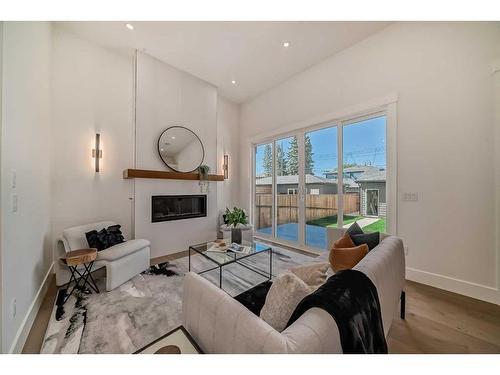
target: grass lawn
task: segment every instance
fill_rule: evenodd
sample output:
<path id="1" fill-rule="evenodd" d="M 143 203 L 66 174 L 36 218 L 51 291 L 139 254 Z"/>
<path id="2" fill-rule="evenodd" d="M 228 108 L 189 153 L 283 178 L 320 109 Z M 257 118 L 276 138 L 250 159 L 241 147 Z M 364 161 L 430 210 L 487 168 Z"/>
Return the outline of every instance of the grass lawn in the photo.
<path id="1" fill-rule="evenodd" d="M 308 221 L 306 224 L 323 227 L 337 227 L 337 215 L 334 215 Z M 373 223 L 362 228 L 366 232 L 385 232 L 386 222 L 385 218 L 382 218 L 377 221 Z M 362 216 L 348 215 L 344 215 L 344 225 L 354 223 L 352 222 L 357 221 L 365 218 Z"/>
<path id="2" fill-rule="evenodd" d="M 362 228 L 364 232 L 385 232 L 386 230 L 386 220 L 385 218 L 381 218 L 381 219 L 373 223 Z"/>

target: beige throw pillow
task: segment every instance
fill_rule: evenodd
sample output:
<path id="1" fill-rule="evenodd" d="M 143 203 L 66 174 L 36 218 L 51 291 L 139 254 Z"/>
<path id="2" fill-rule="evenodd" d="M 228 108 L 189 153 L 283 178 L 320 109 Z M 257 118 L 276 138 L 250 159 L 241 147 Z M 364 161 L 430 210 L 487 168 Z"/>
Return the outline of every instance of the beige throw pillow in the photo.
<path id="1" fill-rule="evenodd" d="M 326 262 L 317 263 L 300 266 L 289 269 L 293 273 L 308 285 L 316 289 L 320 286 L 326 282 L 327 276 L 327 272 L 330 266 L 330 264 Z"/>
<path id="2" fill-rule="evenodd" d="M 260 313 L 260 317 L 275 329 L 280 332 L 284 330 L 289 320 L 295 309 L 302 299 L 315 289 L 308 285 L 292 272 L 288 271 L 279 275 L 274 281 L 266 297 L 265 303 Z"/>

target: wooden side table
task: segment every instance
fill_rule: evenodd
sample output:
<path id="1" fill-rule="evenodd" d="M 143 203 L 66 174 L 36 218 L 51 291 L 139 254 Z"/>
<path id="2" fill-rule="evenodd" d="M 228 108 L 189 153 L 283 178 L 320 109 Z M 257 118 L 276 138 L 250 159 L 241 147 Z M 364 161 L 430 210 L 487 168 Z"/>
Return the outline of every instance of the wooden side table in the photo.
<path id="1" fill-rule="evenodd" d="M 91 291 L 100 292 L 91 274 L 94 262 L 97 257 L 97 249 L 93 248 L 86 249 L 83 249 L 67 252 L 65 256 L 59 259 L 67 265 L 71 272 L 71 278 L 67 285 L 68 289 L 73 280 L 75 284 L 70 293 L 66 295 L 63 304 L 66 302 L 76 289 L 84 289 L 85 285 L 89 286 Z M 83 274 L 76 268 L 82 265 L 84 266 Z M 79 278 L 76 278 L 78 274 Z"/>

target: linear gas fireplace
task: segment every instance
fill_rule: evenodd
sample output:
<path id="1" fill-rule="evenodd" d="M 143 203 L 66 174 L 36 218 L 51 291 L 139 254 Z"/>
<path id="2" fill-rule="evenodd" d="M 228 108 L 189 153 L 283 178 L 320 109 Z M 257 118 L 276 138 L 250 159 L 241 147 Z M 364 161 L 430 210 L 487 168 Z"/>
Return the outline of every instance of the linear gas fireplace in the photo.
<path id="1" fill-rule="evenodd" d="M 152 222 L 158 222 L 176 220 L 200 217 L 207 217 L 207 195 L 169 195 L 167 196 L 152 196 Z"/>

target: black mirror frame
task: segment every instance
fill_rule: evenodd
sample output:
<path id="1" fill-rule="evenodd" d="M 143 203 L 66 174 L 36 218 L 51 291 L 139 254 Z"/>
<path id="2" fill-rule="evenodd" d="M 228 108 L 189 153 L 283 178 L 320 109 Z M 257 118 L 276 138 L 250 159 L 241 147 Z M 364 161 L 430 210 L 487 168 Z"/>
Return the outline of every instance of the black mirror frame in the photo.
<path id="1" fill-rule="evenodd" d="M 204 160 L 205 152 L 203 143 L 196 133 L 190 129 L 186 127 L 177 125 L 175 125 L 165 129 L 160 135 L 158 138 L 157 145 L 157 149 L 160 159 L 167 167 L 175 172 L 182 173 L 191 173 L 197 170 L 202 164 Z M 194 169 L 188 172 L 182 171 L 177 170 L 168 165 L 162 157 L 161 155 L 160 148 L 160 140 L 164 133 L 173 128 L 181 128 L 186 130 L 190 132 L 197 138 L 200 143 L 202 150 L 202 158 L 199 165 Z"/>

